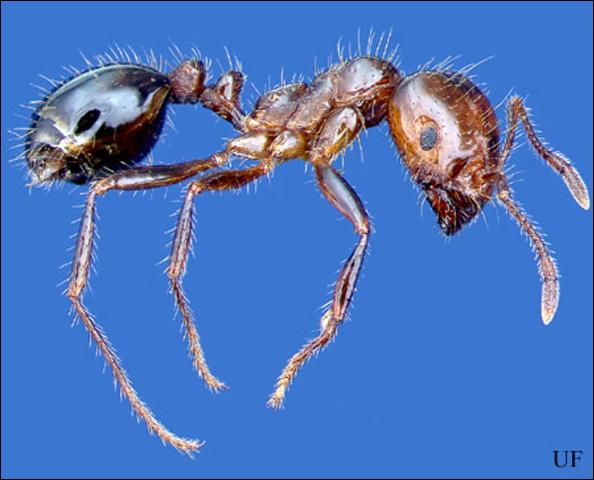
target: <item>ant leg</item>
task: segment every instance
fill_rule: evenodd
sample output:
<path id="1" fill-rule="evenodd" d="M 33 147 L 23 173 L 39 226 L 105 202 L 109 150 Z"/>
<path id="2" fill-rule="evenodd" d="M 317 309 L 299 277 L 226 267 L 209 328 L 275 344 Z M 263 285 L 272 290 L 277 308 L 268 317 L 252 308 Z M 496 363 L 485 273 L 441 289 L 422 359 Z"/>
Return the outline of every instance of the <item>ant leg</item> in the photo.
<path id="1" fill-rule="evenodd" d="M 221 155 L 215 155 L 207 159 L 175 165 L 163 165 L 134 168 L 116 173 L 92 185 L 89 192 L 79 231 L 67 294 L 83 324 L 97 345 L 109 365 L 122 392 L 129 401 L 136 415 L 145 421 L 149 430 L 156 433 L 161 440 L 190 455 L 201 447 L 204 442 L 178 437 L 157 420 L 151 411 L 139 397 L 129 379 L 107 337 L 93 319 L 83 302 L 81 297 L 88 280 L 94 235 L 95 198 L 113 189 L 128 190 L 153 188 L 177 183 L 208 169 L 221 165 Z"/>
<path id="2" fill-rule="evenodd" d="M 578 172 L 571 164 L 567 158 L 560 152 L 554 152 L 545 145 L 543 141 L 539 138 L 530 120 L 528 111 L 524 105 L 522 99 L 518 97 L 514 97 L 509 100 L 507 113 L 508 123 L 505 143 L 500 158 L 500 166 L 504 165 L 510 155 L 514 142 L 516 130 L 519 118 L 521 120 L 525 130 L 528 139 L 540 157 L 546 161 L 556 173 L 560 175 L 577 203 L 583 208 L 587 210 L 590 206 L 590 201 L 588 191 L 583 180 Z"/>
<path id="3" fill-rule="evenodd" d="M 304 345 L 301 350 L 292 357 L 279 377 L 275 386 L 275 390 L 268 400 L 268 406 L 275 408 L 281 408 L 286 391 L 299 370 L 310 357 L 319 351 L 333 339 L 337 332 L 338 326 L 344 319 L 356 285 L 367 245 L 370 231 L 368 216 L 361 201 L 354 190 L 341 175 L 329 165 L 315 165 L 317 180 L 321 190 L 331 204 L 352 222 L 356 232 L 360 237 L 359 241 L 352 253 L 342 268 L 337 281 L 331 308 L 324 313 L 321 320 L 321 331 L 319 335 Z"/>
<path id="4" fill-rule="evenodd" d="M 268 173 L 272 169 L 272 164 L 268 162 L 263 162 L 255 166 L 244 170 L 232 170 L 217 172 L 190 183 L 178 220 L 167 274 L 170 280 L 176 303 L 181 312 L 189 341 L 194 366 L 209 388 L 215 391 L 226 388 L 225 384 L 212 375 L 205 360 L 200 341 L 182 285 L 182 278 L 185 271 L 191 242 L 193 225 L 193 202 L 195 196 L 205 191 L 218 191 L 236 189 L 245 185 Z"/>

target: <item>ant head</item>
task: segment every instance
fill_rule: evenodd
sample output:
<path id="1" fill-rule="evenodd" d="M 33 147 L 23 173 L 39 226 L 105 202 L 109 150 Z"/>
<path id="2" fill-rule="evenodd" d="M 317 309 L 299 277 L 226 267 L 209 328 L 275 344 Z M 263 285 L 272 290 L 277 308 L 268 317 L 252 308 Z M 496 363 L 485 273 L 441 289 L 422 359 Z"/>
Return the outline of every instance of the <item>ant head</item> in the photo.
<path id="1" fill-rule="evenodd" d="M 390 102 L 388 119 L 392 136 L 402 158 L 412 174 L 413 180 L 423 188 L 429 203 L 437 215 L 440 227 L 446 235 L 453 235 L 474 218 L 491 196 L 498 166 L 499 135 L 495 113 L 486 97 L 471 81 L 459 73 L 424 71 L 406 78 L 399 84 Z"/>
<path id="2" fill-rule="evenodd" d="M 81 185 L 96 176 L 124 168 L 142 159 L 150 150 L 159 136 L 165 116 L 166 105 L 171 91 L 171 83 L 168 77 L 156 70 L 145 66 L 124 64 L 112 64 L 87 71 L 67 81 L 47 96 L 33 116 L 31 130 L 26 143 L 26 157 L 33 185 L 63 180 Z"/>

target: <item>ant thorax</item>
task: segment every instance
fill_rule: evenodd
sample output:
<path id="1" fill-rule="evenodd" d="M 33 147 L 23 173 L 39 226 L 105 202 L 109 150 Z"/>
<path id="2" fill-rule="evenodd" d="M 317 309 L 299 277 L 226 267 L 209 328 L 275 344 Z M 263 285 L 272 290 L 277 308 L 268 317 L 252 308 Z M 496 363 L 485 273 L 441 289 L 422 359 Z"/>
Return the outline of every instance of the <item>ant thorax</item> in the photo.
<path id="1" fill-rule="evenodd" d="M 317 163 L 330 161 L 357 137 L 361 129 L 375 126 L 385 118 L 391 96 L 400 79 L 398 71 L 391 63 L 379 58 L 367 56 L 360 56 L 340 63 L 317 75 L 310 84 L 296 83 L 283 86 L 266 93 L 259 98 L 252 113 L 246 116 L 244 123 L 246 133 L 231 141 L 228 146 L 233 153 L 255 159 L 274 158 L 278 160 L 301 158 Z"/>

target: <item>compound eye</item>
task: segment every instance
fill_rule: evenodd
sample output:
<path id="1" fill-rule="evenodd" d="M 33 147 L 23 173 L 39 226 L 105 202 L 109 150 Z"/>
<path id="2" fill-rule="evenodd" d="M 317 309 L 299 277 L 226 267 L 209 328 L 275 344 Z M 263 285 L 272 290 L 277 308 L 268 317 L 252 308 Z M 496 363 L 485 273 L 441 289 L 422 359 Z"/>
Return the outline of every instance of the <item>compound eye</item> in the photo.
<path id="1" fill-rule="evenodd" d="M 421 132 L 420 139 L 420 144 L 421 148 L 425 151 L 431 150 L 437 142 L 437 131 L 435 127 L 431 126 L 426 128 Z"/>
<path id="2" fill-rule="evenodd" d="M 96 122 L 101 115 L 101 111 L 97 109 L 92 109 L 87 112 L 78 120 L 74 134 L 77 135 L 89 130 Z"/>

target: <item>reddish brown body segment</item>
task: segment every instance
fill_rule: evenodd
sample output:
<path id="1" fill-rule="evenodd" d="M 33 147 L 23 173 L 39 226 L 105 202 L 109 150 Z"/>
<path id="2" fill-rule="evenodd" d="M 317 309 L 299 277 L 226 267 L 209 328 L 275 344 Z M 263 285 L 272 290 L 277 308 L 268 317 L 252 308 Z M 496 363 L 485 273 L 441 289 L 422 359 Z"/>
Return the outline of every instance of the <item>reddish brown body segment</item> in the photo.
<path id="1" fill-rule="evenodd" d="M 392 94 L 401 77 L 392 64 L 380 59 L 371 57 L 359 57 L 335 66 L 319 75 L 310 85 L 299 83 L 286 85 L 266 93 L 258 100 L 252 113 L 245 117 L 243 124 L 244 133 L 228 143 L 228 152 L 259 160 L 274 158 L 276 162 L 297 158 L 302 158 L 316 164 L 331 163 L 334 157 L 354 140 L 362 128 L 376 125 L 384 118 Z"/>
<path id="2" fill-rule="evenodd" d="M 495 195 L 529 237 L 537 254 L 543 284 L 541 314 L 545 325 L 551 321 L 557 308 L 559 287 L 556 266 L 541 236 L 512 198 L 503 169 L 513 146 L 517 124 L 522 121 L 528 139 L 542 158 L 562 177 L 573 196 L 583 208 L 589 208 L 589 194 L 580 176 L 564 156 L 547 148 L 537 136 L 522 101 L 515 96 L 508 103 L 508 125 L 502 149 L 496 116 L 487 98 L 463 73 L 440 70 L 419 72 L 404 78 L 390 60 L 368 55 L 343 61 L 316 76 L 312 82 L 283 85 L 262 95 L 249 115 L 241 109 L 240 98 L 245 76 L 234 69 L 222 75 L 215 84 L 206 85 L 207 72 L 203 63 L 196 59 L 184 61 L 168 74 L 140 65 L 105 65 L 77 76 L 49 94 L 33 117 L 33 123 L 27 138 L 26 156 L 34 184 L 56 181 L 92 182 L 81 222 L 67 294 L 77 313 L 111 367 L 123 394 L 128 398 L 135 412 L 162 440 L 189 454 L 201 447 L 199 441 L 179 437 L 162 425 L 137 395 L 110 344 L 81 301 L 88 279 L 94 236 L 96 199 L 110 190 L 137 190 L 171 185 L 212 170 L 189 184 L 180 212 L 167 271 L 175 301 L 181 312 L 194 366 L 211 390 L 226 388 L 210 371 L 181 285 L 192 237 L 195 197 L 205 192 L 238 189 L 262 177 L 289 159 L 300 158 L 313 165 L 320 190 L 328 201 L 351 222 L 359 240 L 339 272 L 331 304 L 321 318 L 320 333 L 291 358 L 279 378 L 268 405 L 280 408 L 288 388 L 302 364 L 331 341 L 346 316 L 364 258 L 370 232 L 369 216 L 356 192 L 331 164 L 358 136 L 362 129 L 372 128 L 387 118 L 392 138 L 415 183 L 419 185 L 436 214 L 443 233 L 453 235 L 478 216 L 484 205 Z M 159 135 L 167 104 L 200 103 L 234 126 L 239 134 L 209 158 L 177 164 L 132 167 L 147 154 Z M 257 162 L 246 169 L 219 169 L 237 155 Z"/>
<path id="3" fill-rule="evenodd" d="M 454 234 L 475 217 L 492 195 L 499 165 L 499 133 L 496 115 L 489 102 L 479 89 L 461 74 L 446 74 L 439 72 L 422 72 L 406 79 L 399 87 L 393 98 L 389 116 L 389 123 L 394 141 L 402 158 L 411 172 L 413 180 L 419 184 L 426 194 L 429 203 L 437 215 L 440 226 L 446 235 Z"/>

